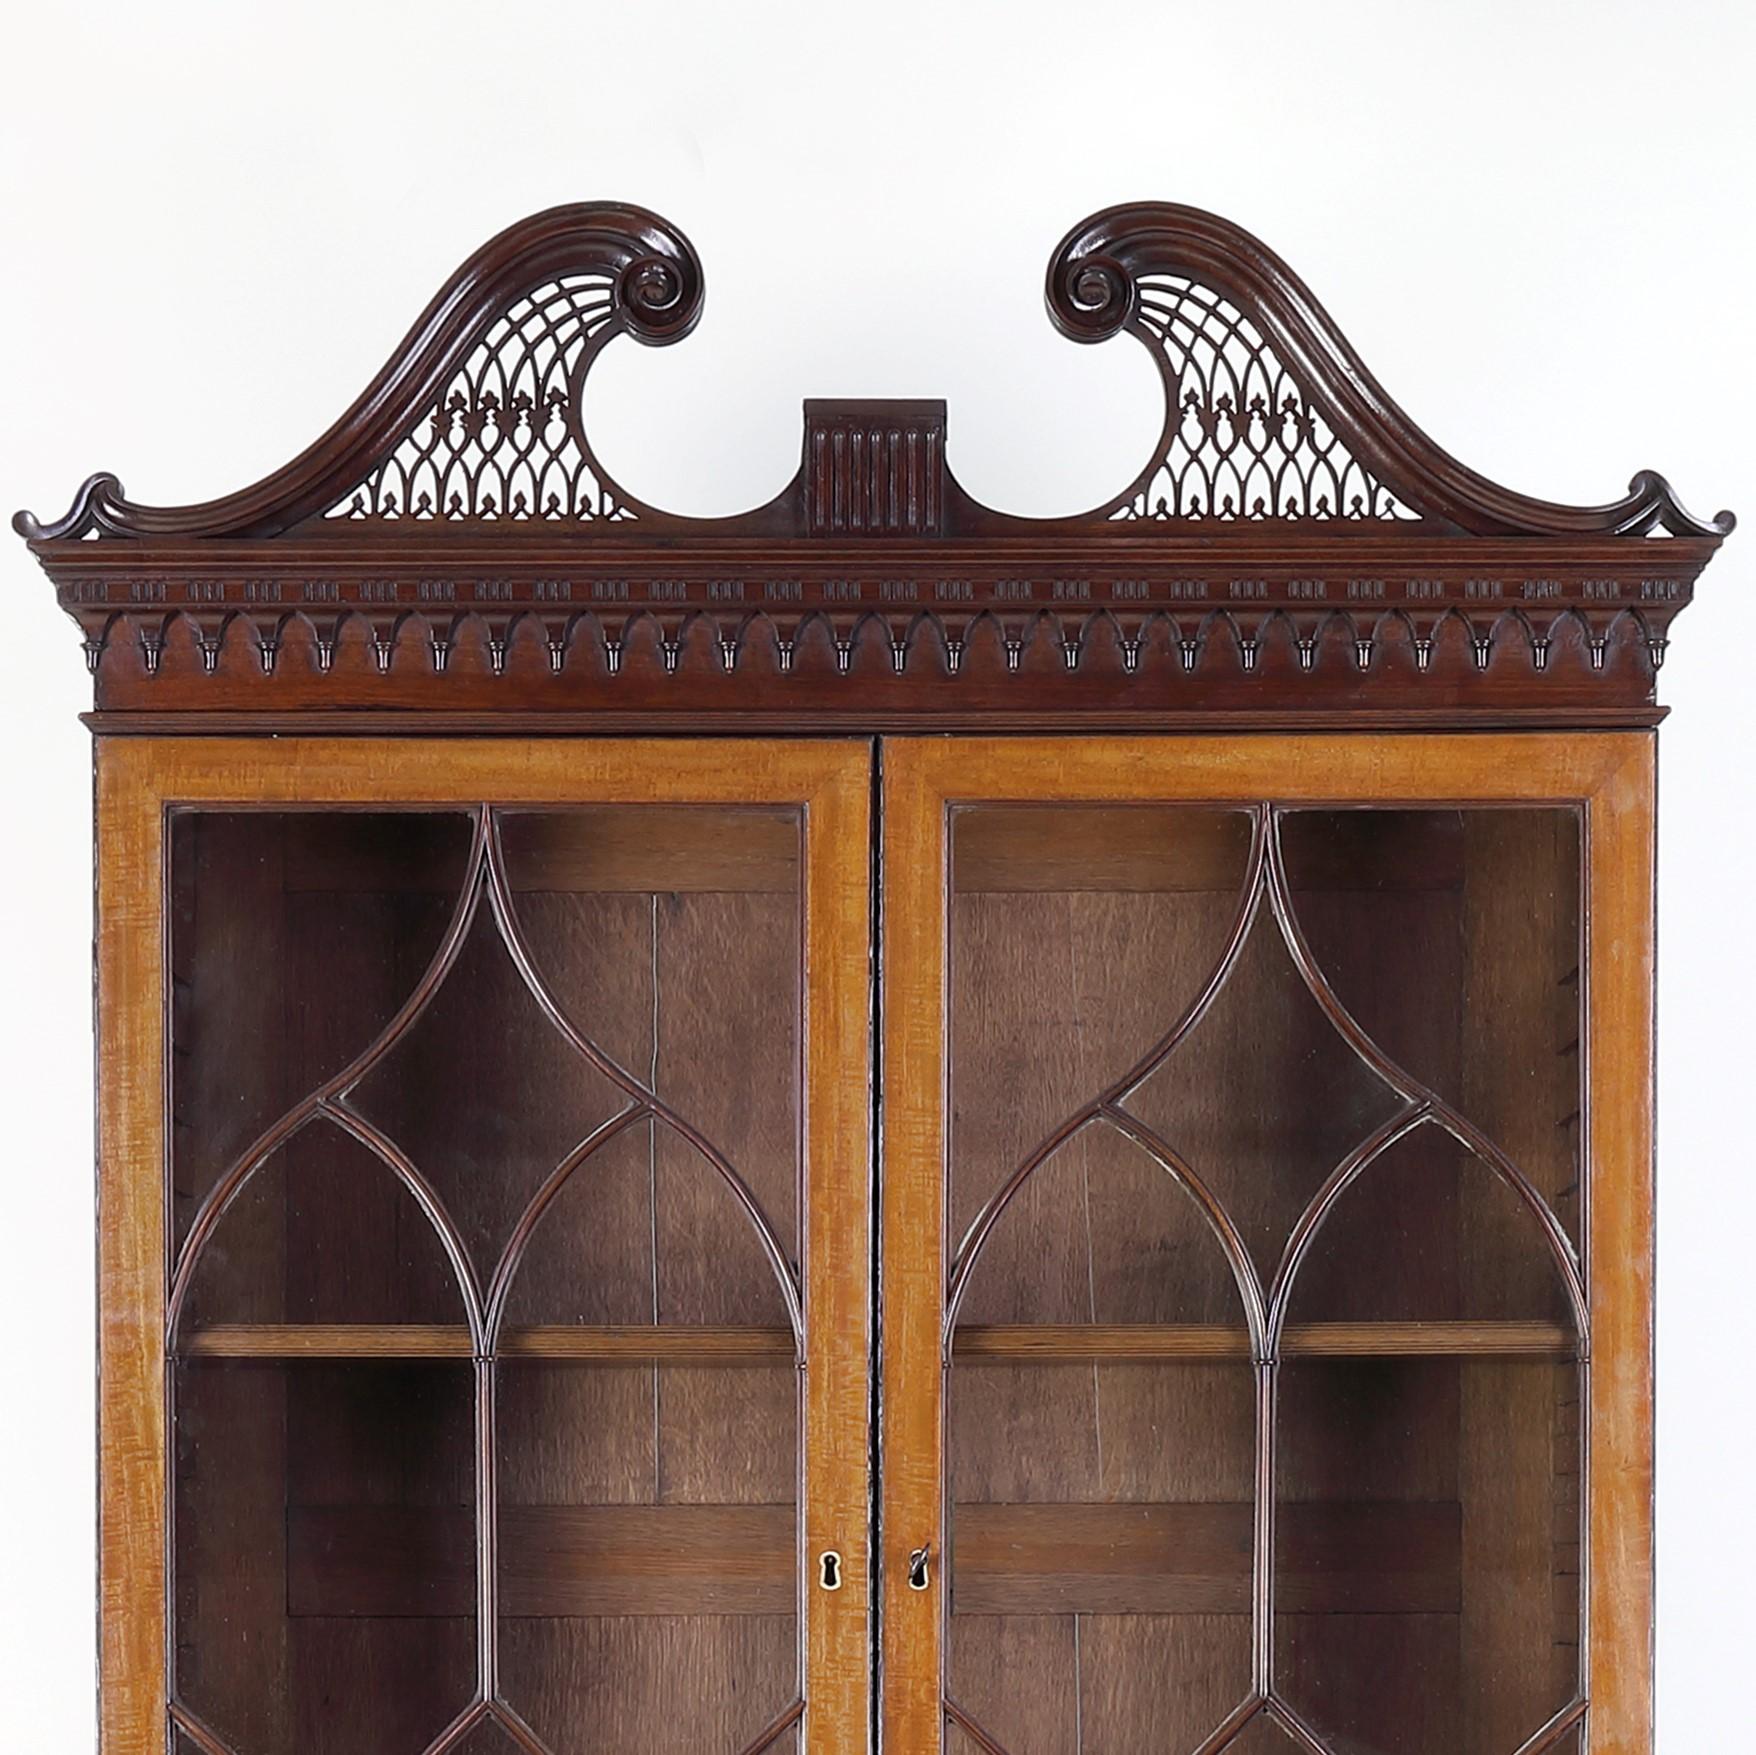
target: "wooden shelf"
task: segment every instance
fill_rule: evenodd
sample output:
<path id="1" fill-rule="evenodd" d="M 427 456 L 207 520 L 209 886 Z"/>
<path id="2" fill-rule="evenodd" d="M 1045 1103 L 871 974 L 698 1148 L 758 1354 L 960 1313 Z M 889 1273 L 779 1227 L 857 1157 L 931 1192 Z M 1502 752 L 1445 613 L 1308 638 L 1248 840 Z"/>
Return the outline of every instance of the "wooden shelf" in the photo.
<path id="1" fill-rule="evenodd" d="M 500 1357 L 590 1361 L 604 1364 L 786 1362 L 795 1355 L 792 1331 L 782 1327 L 624 1326 L 547 1325 L 509 1328 L 500 1339 Z M 178 1351 L 189 1358 L 354 1359 L 471 1358 L 470 1332 L 462 1325 L 237 1324 L 208 1326 L 193 1332 Z"/>
<path id="2" fill-rule="evenodd" d="M 953 1355 L 960 1360 L 1062 1361 L 1247 1360 L 1251 1349 L 1242 1325 L 1018 1325 L 966 1325 L 957 1330 Z M 547 1325 L 510 1328 L 501 1340 L 499 1356 L 608 1363 L 775 1363 L 794 1357 L 793 1335 L 784 1327 Z M 1563 1325 L 1519 1322 L 1382 1322 L 1291 1325 L 1283 1336 L 1282 1358 L 1405 1357 L 1516 1357 L 1567 1359 L 1577 1352 L 1575 1336 Z M 195 1331 L 178 1351 L 187 1358 L 377 1359 L 470 1358 L 473 1348 L 464 1325 L 235 1324 L 209 1326 Z"/>
<path id="3" fill-rule="evenodd" d="M 1110 1360 L 1116 1361 L 1249 1359 L 1249 1337 L 1242 1325 L 968 1325 L 956 1330 L 953 1357 L 963 1360 L 1059 1361 Z M 1578 1351 L 1574 1334 L 1558 1324 L 1506 1322 L 1377 1322 L 1289 1325 L 1282 1339 L 1281 1358 L 1454 1356 L 1568 1358 Z"/>

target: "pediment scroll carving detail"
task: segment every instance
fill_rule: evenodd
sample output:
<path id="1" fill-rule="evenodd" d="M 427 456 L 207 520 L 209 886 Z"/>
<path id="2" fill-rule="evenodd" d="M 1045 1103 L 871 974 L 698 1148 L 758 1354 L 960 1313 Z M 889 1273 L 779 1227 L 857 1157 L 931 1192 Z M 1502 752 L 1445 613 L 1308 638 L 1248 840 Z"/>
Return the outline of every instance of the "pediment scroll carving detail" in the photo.
<path id="1" fill-rule="evenodd" d="M 640 501 L 606 469 L 581 418 L 588 373 L 617 336 L 664 346 L 691 332 L 705 304 L 703 268 L 683 232 L 641 207 L 588 202 L 549 210 L 509 227 L 461 265 L 353 405 L 311 447 L 259 482 L 206 504 L 158 508 L 129 501 L 114 474 L 92 475 L 60 519 L 14 518 L 80 629 L 102 710 L 271 712 L 381 708 L 654 717 L 757 713 L 762 723 L 983 721 L 983 715 L 1094 713 L 1125 723 L 1172 714 L 1282 723 L 1319 711 L 1331 723 L 1409 713 L 1458 722 L 1648 723 L 1671 625 L 1734 519 L 1691 515 L 1660 475 L 1642 470 L 1619 500 L 1564 506 L 1502 488 L 1446 453 L 1402 412 L 1291 268 L 1247 231 L 1197 208 L 1151 203 L 1108 208 L 1068 232 L 1047 265 L 1047 314 L 1076 342 L 1128 335 L 1145 348 L 1165 391 L 1162 428 L 1136 476 L 1108 501 L 1073 517 L 1020 517 L 980 504 L 955 480 L 943 402 L 809 401 L 797 475 L 768 502 L 725 518 L 686 517 Z"/>

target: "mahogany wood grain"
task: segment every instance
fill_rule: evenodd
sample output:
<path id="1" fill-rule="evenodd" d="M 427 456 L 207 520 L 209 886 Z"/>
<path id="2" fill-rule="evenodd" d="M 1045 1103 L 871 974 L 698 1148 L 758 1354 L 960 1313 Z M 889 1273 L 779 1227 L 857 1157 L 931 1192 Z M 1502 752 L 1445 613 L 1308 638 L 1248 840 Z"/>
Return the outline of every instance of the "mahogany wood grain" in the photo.
<path id="1" fill-rule="evenodd" d="M 871 1404 L 870 1358 L 874 1301 L 872 1260 L 874 1117 L 871 1026 L 874 917 L 871 895 L 872 794 L 870 746 L 829 745 L 813 755 L 805 815 L 805 1176 L 802 1217 L 807 1369 L 804 1397 L 806 1473 L 802 1566 L 807 1575 L 826 1550 L 841 1554 L 842 1588 L 825 1592 L 812 1577 L 805 1604 L 807 1716 L 799 1737 L 814 1755 L 862 1755 L 869 1747 L 872 1703 Z"/>
<path id="2" fill-rule="evenodd" d="M 944 1549 L 945 1446 L 941 1376 L 941 1327 L 947 1270 L 945 1060 L 949 846 L 945 797 L 955 745 L 898 741 L 883 747 L 882 1084 L 880 1309 L 882 1316 L 881 1491 L 880 1745 L 927 1755 L 942 1748 L 945 1651 Z M 938 1560 L 936 1589 L 910 1590 L 906 1557 L 921 1547 Z M 1056 1667 L 1065 1734 L 1075 1718 L 1070 1641 L 1065 1672 Z M 1035 1653 L 1028 1670 L 1041 1674 L 1046 1667 Z"/>
<path id="3" fill-rule="evenodd" d="M 627 493 L 593 454 L 581 404 L 595 359 L 621 333 L 655 345 L 686 335 L 702 310 L 703 269 L 688 240 L 656 215 L 599 202 L 554 209 L 510 227 L 463 264 L 367 389 L 320 440 L 261 482 L 198 506 L 150 507 L 129 500 L 113 474 L 89 476 L 62 518 L 14 517 L 79 627 L 104 708 L 153 713 L 417 709 L 430 719 L 500 710 L 773 715 L 790 730 L 874 726 L 870 714 L 898 711 L 927 724 L 954 692 L 963 712 L 1111 712 L 1135 724 L 1163 723 L 1166 689 L 1212 715 L 1444 713 L 1455 725 L 1510 715 L 1646 715 L 1674 617 L 1735 520 L 1695 518 L 1651 470 L 1608 505 L 1563 507 L 1499 487 L 1439 450 L 1394 404 L 1290 268 L 1235 224 L 1188 207 L 1145 203 L 1092 216 L 1064 238 L 1048 268 L 1048 312 L 1067 335 L 1090 343 L 1126 332 L 1145 346 L 1165 391 L 1164 425 L 1144 470 L 1103 503 L 1072 517 L 1027 520 L 978 504 L 949 473 L 943 403 L 869 400 L 807 403 L 800 470 L 768 504 L 717 520 L 672 515 Z M 498 442 L 507 397 L 546 410 L 522 428 L 515 461 Z M 1244 421 L 1211 381 L 1217 372 L 1268 387 Z M 1179 455 L 1191 419 L 1208 433 L 1191 458 Z M 534 332 L 553 357 L 533 368 Z"/>
<path id="4" fill-rule="evenodd" d="M 1279 1355 L 1284 1358 L 1432 1356 L 1519 1356 L 1568 1359 L 1577 1352 L 1577 1340 L 1565 1326 L 1550 1323 L 1413 1321 L 1291 1324 L 1283 1332 Z M 1244 1326 L 1156 1324 L 1124 1325 L 958 1325 L 952 1350 L 957 1359 L 1249 1359 L 1249 1336 Z"/>
<path id="5" fill-rule="evenodd" d="M 702 1363 L 791 1360 L 796 1348 L 790 1328 L 734 1328 L 677 1324 L 658 1327 L 553 1325 L 508 1328 L 501 1336 L 498 1352 L 502 1357 L 584 1361 L 599 1364 Z M 465 1325 L 373 1324 L 216 1324 L 193 1332 L 180 1350 L 189 1357 L 472 1358 L 471 1337 Z"/>
<path id="6" fill-rule="evenodd" d="M 1587 1417 L 1587 1664 L 1591 1702 L 1589 1740 L 1593 1755 L 1647 1755 L 1653 1736 L 1653 1259 L 1654 1255 L 1653 1062 L 1655 747 L 1650 735 L 1614 738 L 1615 760 L 1587 799 L 1587 924 L 1588 1148 L 1592 1172 L 1587 1197 L 1586 1242 L 1589 1263 L 1593 1346 Z"/>
<path id="7" fill-rule="evenodd" d="M 98 1095 L 99 1600 L 100 1724 L 102 1755 L 161 1755 L 165 1739 L 167 1464 L 164 1394 L 167 1219 L 164 1202 L 165 1114 L 164 817 L 158 788 L 140 783 L 142 763 L 112 745 L 98 744 L 96 762 L 96 919 Z"/>
<path id="8" fill-rule="evenodd" d="M 956 1330 L 954 1356 L 966 1359 L 1248 1359 L 1248 1331 L 1223 1325 L 963 1324 Z M 658 1328 L 553 1325 L 506 1330 L 499 1345 L 502 1356 L 611 1363 L 709 1363 L 745 1360 L 769 1363 L 792 1358 L 794 1345 L 790 1329 L 666 1325 Z M 1506 1322 L 1296 1323 L 1283 1331 L 1282 1357 L 1474 1355 L 1569 1358 L 1578 1350 L 1571 1332 L 1559 1324 Z M 470 1337 L 463 1325 L 219 1324 L 193 1332 L 181 1350 L 190 1357 L 471 1357 Z"/>

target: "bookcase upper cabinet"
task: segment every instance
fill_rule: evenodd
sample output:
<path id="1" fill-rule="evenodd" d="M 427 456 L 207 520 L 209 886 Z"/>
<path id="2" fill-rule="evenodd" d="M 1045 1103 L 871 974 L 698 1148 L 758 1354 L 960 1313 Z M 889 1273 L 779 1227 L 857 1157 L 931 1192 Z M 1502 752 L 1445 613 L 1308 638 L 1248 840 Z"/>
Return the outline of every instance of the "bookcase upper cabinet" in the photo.
<path id="1" fill-rule="evenodd" d="M 1112 208 L 1072 230 L 1048 265 L 1048 313 L 1076 341 L 1133 335 L 1163 380 L 1164 427 L 1136 479 L 1088 515 L 1035 521 L 986 509 L 957 486 L 940 402 L 808 402 L 799 474 L 770 504 L 721 520 L 667 515 L 617 485 L 581 422 L 586 375 L 611 341 L 676 342 L 702 311 L 701 264 L 678 230 L 636 207 L 581 204 L 519 222 L 462 264 L 352 408 L 283 470 L 207 505 L 150 508 L 96 474 L 57 521 L 14 520 L 80 629 L 97 700 L 102 1755 L 853 1755 L 1219 1755 L 1642 1755 L 1651 1749 L 1653 744 L 1669 629 L 1733 520 L 1692 518 L 1657 474 L 1597 508 L 1546 504 L 1485 481 L 1414 427 L 1280 259 L 1225 220 L 1175 205 Z"/>

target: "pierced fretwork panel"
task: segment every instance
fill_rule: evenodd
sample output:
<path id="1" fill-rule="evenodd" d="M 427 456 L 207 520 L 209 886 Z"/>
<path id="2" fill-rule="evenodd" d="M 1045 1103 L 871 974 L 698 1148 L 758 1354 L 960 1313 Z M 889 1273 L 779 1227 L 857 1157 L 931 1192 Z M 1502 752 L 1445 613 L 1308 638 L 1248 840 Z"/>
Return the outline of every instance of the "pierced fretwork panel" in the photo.
<path id="1" fill-rule="evenodd" d="M 420 423 L 359 486 L 336 503 L 326 516 L 345 519 L 607 520 L 632 518 L 593 471 L 581 436 L 578 365 L 590 341 L 612 316 L 612 280 L 604 274 L 576 274 L 545 284 L 511 306 L 491 327 Z"/>
<path id="2" fill-rule="evenodd" d="M 1185 277 L 1150 276 L 1142 280 L 1139 317 L 1165 353 L 1172 420 L 1169 447 L 1139 491 L 1114 516 L 1120 519 L 1313 519 L 1398 520 L 1418 517 L 1341 442 L 1322 411 L 1245 314 L 1213 290 Z"/>

